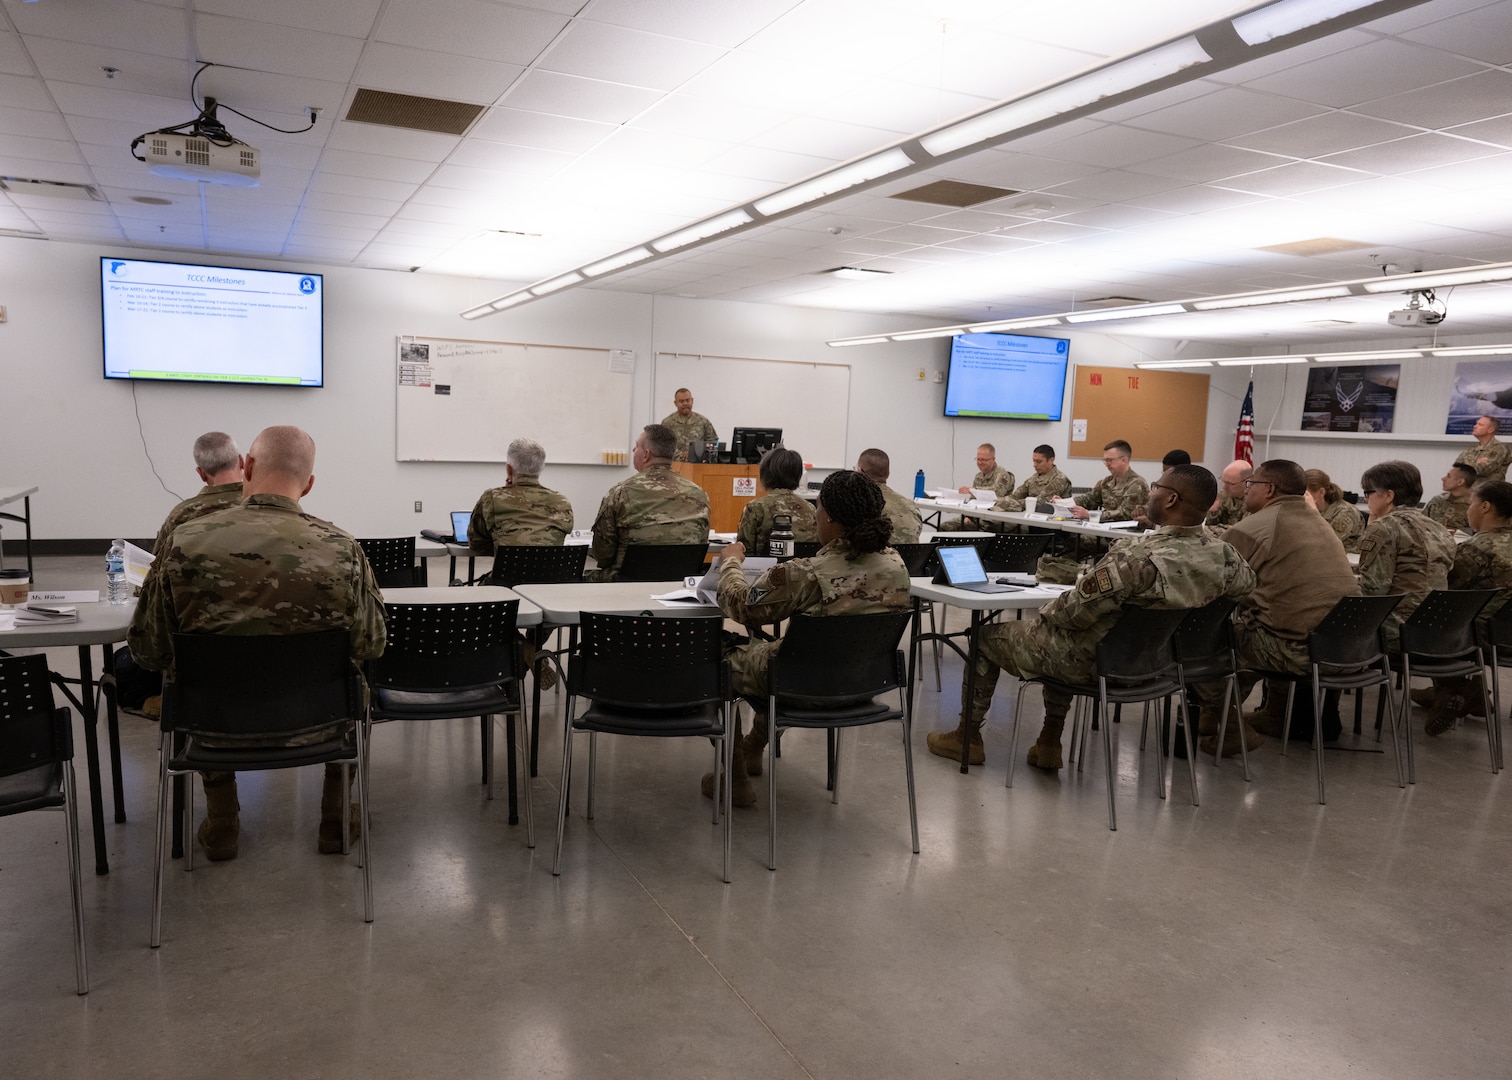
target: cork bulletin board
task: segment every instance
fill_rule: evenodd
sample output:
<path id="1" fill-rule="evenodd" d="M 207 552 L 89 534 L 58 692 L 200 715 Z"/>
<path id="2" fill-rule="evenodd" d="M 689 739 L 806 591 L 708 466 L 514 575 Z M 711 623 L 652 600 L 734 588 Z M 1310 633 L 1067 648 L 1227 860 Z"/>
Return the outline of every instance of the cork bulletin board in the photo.
<path id="1" fill-rule="evenodd" d="M 1210 376 L 1203 374 L 1117 367 L 1076 366 L 1068 457 L 1101 459 L 1104 444 L 1120 438 L 1131 444 L 1134 458 L 1157 461 L 1172 448 L 1185 448 L 1200 460 L 1204 447 Z"/>

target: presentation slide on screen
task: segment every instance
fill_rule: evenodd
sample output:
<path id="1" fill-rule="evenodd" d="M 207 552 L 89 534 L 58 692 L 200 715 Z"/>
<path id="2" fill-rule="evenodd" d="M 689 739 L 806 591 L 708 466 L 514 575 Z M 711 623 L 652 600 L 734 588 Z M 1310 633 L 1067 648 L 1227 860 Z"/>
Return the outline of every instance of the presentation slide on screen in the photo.
<path id="1" fill-rule="evenodd" d="M 1015 335 L 982 333 L 961 335 L 953 341 L 944 415 L 959 416 L 1059 420 L 1062 408 L 1069 344 L 1066 340 Z"/>
<path id="2" fill-rule="evenodd" d="M 323 353 L 322 276 L 118 259 L 101 259 L 105 377 L 319 386 L 322 381 Z"/>

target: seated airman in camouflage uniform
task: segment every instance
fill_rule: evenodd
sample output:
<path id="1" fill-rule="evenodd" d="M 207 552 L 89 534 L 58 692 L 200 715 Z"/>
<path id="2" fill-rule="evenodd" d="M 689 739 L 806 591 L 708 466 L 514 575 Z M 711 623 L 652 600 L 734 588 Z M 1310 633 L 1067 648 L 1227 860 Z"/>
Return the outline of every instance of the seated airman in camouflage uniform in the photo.
<path id="1" fill-rule="evenodd" d="M 768 540 L 776 515 L 787 515 L 791 520 L 794 542 L 817 540 L 817 527 L 814 505 L 795 493 L 804 473 L 802 457 L 797 452 L 779 447 L 764 455 L 759 466 L 759 477 L 766 494 L 747 503 L 742 512 L 737 532 L 737 540 L 751 555 L 766 556 L 768 552 Z"/>
<path id="2" fill-rule="evenodd" d="M 957 489 L 959 494 L 973 497 L 973 489 L 992 490 L 997 501 L 1012 493 L 1016 483 L 1014 474 L 997 464 L 994 444 L 984 443 L 977 448 L 975 461 L 977 470 L 970 485 L 964 485 Z M 981 521 L 968 517 L 946 521 L 941 524 L 938 531 L 1002 531 L 1002 523 Z"/>
<path id="3" fill-rule="evenodd" d="M 672 432 L 662 424 L 648 424 L 637 438 L 631 460 L 638 473 L 611 488 L 604 496 L 594 523 L 591 553 L 598 567 L 584 576 L 590 581 L 611 581 L 624 560 L 626 549 L 632 544 L 679 544 L 708 543 L 709 503 L 706 491 L 669 468 L 676 442 Z"/>
<path id="4" fill-rule="evenodd" d="M 165 551 L 167 539 L 179 524 L 241 503 L 243 496 L 243 474 L 244 460 L 231 437 L 223 432 L 208 432 L 196 439 L 193 448 L 196 472 L 205 485 L 197 494 L 176 504 L 162 523 L 153 546 L 155 556 Z"/>
<path id="5" fill-rule="evenodd" d="M 1198 608 L 1221 596 L 1243 598 L 1253 589 L 1256 577 L 1233 548 L 1208 534 L 1201 524 L 1216 495 L 1216 480 L 1203 468 L 1187 464 L 1167 470 L 1149 492 L 1146 512 L 1158 530 L 1116 544 L 1075 586 L 1043 607 L 1037 619 L 984 625 L 978 632 L 973 699 L 967 702 L 964 677 L 962 720 L 955 730 L 929 734 L 927 744 L 932 753 L 959 761 L 964 737 L 969 739 L 969 761 L 978 765 L 986 759 L 981 727 L 1002 669 L 1022 679 L 1047 677 L 1065 682 L 1085 682 L 1095 678 L 1095 648 L 1128 606 L 1168 609 Z M 1063 764 L 1060 737 L 1072 697 L 1046 684 L 1044 691 L 1045 722 L 1036 744 L 1028 750 L 1028 764 L 1046 769 L 1059 769 Z"/>
<path id="6" fill-rule="evenodd" d="M 777 623 L 796 614 L 828 616 L 870 614 L 908 609 L 910 603 L 909 576 L 901 557 L 888 546 L 892 523 L 883 515 L 883 501 L 877 484 L 855 472 L 844 470 L 829 475 L 821 490 L 816 516 L 818 537 L 824 545 L 815 557 L 789 560 L 766 571 L 754 582 L 748 582 L 743 571 L 744 548 L 738 541 L 728 547 L 720 559 L 718 597 L 724 616 L 749 627 Z M 761 774 L 761 753 L 769 738 L 765 707 L 756 710 L 750 735 L 741 739 L 739 719 L 736 724 L 731 797 L 733 805 L 748 806 L 755 802 L 755 789 L 748 776 Z M 764 699 L 768 693 L 767 666 L 781 641 L 753 641 L 735 646 L 728 654 L 736 694 Z M 702 778 L 703 795 L 714 798 L 714 773 Z"/>
<path id="7" fill-rule="evenodd" d="M 1041 444 L 1032 451 L 1033 474 L 1009 494 L 998 499 L 992 509 L 1019 513 L 1025 509 L 1027 497 L 1037 498 L 1037 512 L 1041 507 L 1048 512 L 1050 499 L 1069 497 L 1073 485 L 1068 477 L 1056 467 L 1054 449 L 1047 444 Z"/>
<path id="8" fill-rule="evenodd" d="M 1091 492 L 1076 497 L 1072 513 L 1078 519 L 1087 519 L 1089 510 L 1101 509 L 1103 521 L 1133 520 L 1136 511 L 1145 505 L 1149 495 L 1149 484 L 1131 469 L 1131 446 L 1123 440 L 1116 440 L 1104 446 L 1103 461 L 1110 475 L 1097 482 Z"/>
<path id="9" fill-rule="evenodd" d="M 1365 527 L 1364 519 L 1354 504 L 1345 501 L 1342 489 L 1332 481 L 1327 473 L 1317 469 L 1307 469 L 1305 473 L 1308 495 L 1314 506 L 1340 539 L 1346 553 L 1358 553 L 1360 540 Z"/>
<path id="10" fill-rule="evenodd" d="M 1422 495 L 1421 476 L 1416 466 L 1406 461 L 1385 461 L 1367 469 L 1360 480 L 1371 516 L 1360 543 L 1359 582 L 1364 595 L 1405 594 L 1382 627 L 1387 648 L 1394 652 L 1399 648 L 1400 627 L 1431 590 L 1446 588 L 1448 572 L 1453 563 L 1455 544 L 1449 533 L 1414 507 Z"/>
<path id="11" fill-rule="evenodd" d="M 1240 460 L 1236 460 L 1225 467 L 1220 476 L 1220 495 L 1216 506 L 1209 511 L 1204 523 L 1214 536 L 1223 536 L 1226 530 L 1244 519 L 1246 512 L 1246 491 L 1244 483 L 1255 471 L 1251 463 Z"/>
<path id="12" fill-rule="evenodd" d="M 680 388 L 675 391 L 674 400 L 675 411 L 664 418 L 661 423 L 673 433 L 676 443 L 673 460 L 688 461 L 690 446 L 695 443 L 718 442 L 716 429 L 708 419 L 692 409 L 694 399 L 689 388 Z"/>
<path id="13" fill-rule="evenodd" d="M 545 450 L 533 439 L 517 438 L 510 443 L 506 452 L 506 481 L 504 486 L 487 490 L 480 496 L 470 519 L 467 538 L 470 552 L 491 556 L 497 547 L 520 546 L 560 546 L 573 527 L 574 521 L 571 503 L 566 497 L 540 484 L 539 477 L 545 462 Z"/>
<path id="14" fill-rule="evenodd" d="M 381 592 L 357 541 L 338 527 L 303 512 L 298 500 L 313 487 L 314 442 L 306 433 L 295 427 L 270 427 L 257 436 L 245 458 L 245 503 L 179 525 L 149 571 L 127 638 L 138 663 L 173 678 L 173 634 L 275 635 L 345 627 L 351 634 L 350 655 L 355 666 L 382 653 L 386 638 Z M 196 833 L 208 859 L 234 859 L 239 843 L 239 806 L 234 773 L 202 773 L 208 815 Z M 339 766 L 327 765 L 317 849 L 323 853 L 340 853 L 347 798 Z M 330 731 L 302 735 L 294 744 L 323 741 Z"/>
<path id="15" fill-rule="evenodd" d="M 1472 466 L 1455 463 L 1441 480 L 1442 492 L 1427 503 L 1423 511 L 1426 516 L 1452 531 L 1468 528 L 1467 512 L 1471 497 L 1471 490 L 1478 478 Z"/>
<path id="16" fill-rule="evenodd" d="M 886 452 L 876 448 L 868 448 L 859 455 L 856 470 L 877 484 L 884 498 L 884 515 L 894 524 L 890 539 L 892 543 L 918 543 L 922 528 L 922 515 L 912 499 L 899 494 L 888 486 L 890 471 L 890 459 Z"/>

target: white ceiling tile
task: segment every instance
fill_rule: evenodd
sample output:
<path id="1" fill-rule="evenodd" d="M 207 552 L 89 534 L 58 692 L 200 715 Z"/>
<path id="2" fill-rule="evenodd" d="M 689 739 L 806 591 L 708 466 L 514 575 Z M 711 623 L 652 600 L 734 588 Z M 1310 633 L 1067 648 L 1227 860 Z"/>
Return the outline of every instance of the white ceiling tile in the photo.
<path id="1" fill-rule="evenodd" d="M 1357 28 L 1339 32 L 1205 76 L 1208 81 L 1216 83 L 1255 85 L 1260 81 L 1292 68 L 1314 63 L 1359 47 L 1374 44 L 1381 40 L 1378 36 Z"/>
<path id="2" fill-rule="evenodd" d="M 926 51 L 910 63 L 898 65 L 894 73 L 897 78 L 920 87 L 935 88 L 996 100 L 1017 96 L 1044 84 L 1060 81 L 1092 65 L 1097 58 L 1083 52 L 987 31 L 957 32 L 933 36 L 939 45 Z"/>
<path id="3" fill-rule="evenodd" d="M 708 170 L 721 174 L 745 177 L 774 184 L 784 184 L 831 166 L 839 160 L 746 146 L 740 146 L 710 160 L 707 165 Z"/>
<path id="4" fill-rule="evenodd" d="M 420 183 L 430 176 L 436 166 L 431 162 L 326 148 L 318 161 L 322 172 L 341 175 L 372 178 L 402 183 Z"/>
<path id="5" fill-rule="evenodd" d="M 800 0 L 599 0 L 586 11 L 586 19 L 732 49 L 744 42 L 787 12 L 800 6 Z"/>
<path id="6" fill-rule="evenodd" d="M 644 162 L 663 168 L 695 167 L 720 157 L 731 149 L 727 142 L 628 127 L 617 128 L 584 162 L 590 169 L 597 163 L 625 163 L 632 167 Z M 749 148 L 752 153 L 765 153 L 757 148 Z"/>
<path id="7" fill-rule="evenodd" d="M 1474 139 L 1494 144 L 1504 148 L 1512 148 L 1512 114 L 1460 126 L 1450 129 L 1447 133 L 1462 137 Z"/>
<path id="8" fill-rule="evenodd" d="M 344 82 L 350 79 L 362 50 L 361 39 L 212 15 L 201 14 L 195 18 L 195 35 L 200 59 L 277 74 Z"/>
<path id="9" fill-rule="evenodd" d="M 364 244 L 356 242 L 343 242 L 327 239 L 313 238 L 308 241 L 297 242 L 291 240 L 284 245 L 283 252 L 288 258 L 309 260 L 330 263 L 346 263 L 356 256 L 362 249 Z"/>
<path id="10" fill-rule="evenodd" d="M 1216 90 L 1208 96 L 1187 101 L 1153 112 L 1143 114 L 1127 122 L 1132 127 L 1164 132 L 1207 141 L 1230 141 L 1235 136 L 1325 112 L 1321 107 L 1278 95 L 1259 93 L 1239 87 L 1229 87 Z"/>
<path id="11" fill-rule="evenodd" d="M 9 74 L 0 74 L 0 103 L 11 108 L 51 111 L 55 109 L 54 103 L 42 81 L 32 76 Z"/>
<path id="12" fill-rule="evenodd" d="M 469 225 L 447 225 L 431 221 L 410 220 L 397 217 L 378 234 L 378 238 L 392 243 L 414 243 L 417 239 L 443 245 L 453 243 L 479 230 Z"/>
<path id="13" fill-rule="evenodd" d="M 389 0 L 374 37 L 378 41 L 526 66 L 569 24 L 567 19 L 557 14 L 526 10 L 484 0 Z"/>
<path id="14" fill-rule="evenodd" d="M 47 138 L 40 138 L 24 135 L 6 135 L 0 146 L 0 151 L 7 156 L 20 157 L 43 161 L 77 164 L 83 163 L 83 159 L 77 147 L 72 141 Z"/>
<path id="15" fill-rule="evenodd" d="M 575 23 L 538 64 L 542 69 L 565 74 L 599 78 L 629 85 L 671 91 L 726 54 L 719 47 L 665 37 L 598 23 L 582 21 Z"/>
<path id="16" fill-rule="evenodd" d="M 0 143 L 0 174 L 19 178 L 47 180 L 68 183 L 95 184 L 95 177 L 86 165 L 42 161 L 11 155 L 6 152 L 4 143 Z"/>
<path id="17" fill-rule="evenodd" d="M 537 186 L 538 181 L 533 177 L 496 170 L 466 167 L 453 164 L 446 164 L 439 167 L 416 197 L 429 201 L 439 194 L 439 190 L 450 189 L 471 192 L 486 193 L 501 198 L 528 192 Z"/>
<path id="18" fill-rule="evenodd" d="M 961 116 L 980 111 L 993 103 L 990 98 L 934 88 L 922 91 L 918 85 L 882 78 L 859 77 L 853 80 L 849 89 L 809 110 L 814 118 L 859 125 L 889 132 L 893 136 L 919 132 L 942 125 Z"/>
<path id="19" fill-rule="evenodd" d="M 1225 140 L 1229 144 L 1245 148 L 1307 159 L 1404 137 L 1414 133 L 1414 129 L 1348 112 L 1329 112 L 1314 117 Z"/>
<path id="20" fill-rule="evenodd" d="M 997 254 L 1018 250 L 1039 243 L 1026 237 L 1020 237 L 1007 234 L 986 234 L 966 236 L 961 239 L 947 242 L 938 246 L 944 248 L 982 254 Z"/>
<path id="21" fill-rule="evenodd" d="M 1157 158 L 1167 158 L 1200 145 L 1199 141 L 1117 125 L 1106 125 L 1089 133 L 1057 142 L 1043 150 L 1047 156 L 1086 164 L 1122 167 Z"/>
<path id="22" fill-rule="evenodd" d="M 486 111 L 475 124 L 469 135 L 480 140 L 577 154 L 586 151 L 617 130 L 615 125 L 548 115 L 511 108 L 493 108 Z"/>
<path id="23" fill-rule="evenodd" d="M 1264 201 L 1266 197 L 1218 188 L 1193 185 L 1166 192 L 1131 198 L 1127 200 L 1130 204 L 1177 214 L 1194 214 L 1212 211 L 1230 210 Z"/>
<path id="24" fill-rule="evenodd" d="M 1512 72 L 1489 70 L 1464 78 L 1408 93 L 1394 95 L 1354 106 L 1353 111 L 1425 128 L 1440 129 L 1498 114 L 1512 111 Z"/>
<path id="25" fill-rule="evenodd" d="M 1277 164 L 1279 159 L 1271 155 L 1215 144 L 1210 144 L 1179 152 L 1163 158 L 1140 163 L 1132 170 L 1199 182 L 1207 182 L 1226 176 L 1250 172 Z"/>
<path id="26" fill-rule="evenodd" d="M 50 139 L 72 139 L 72 133 L 60 114 L 53 111 L 0 107 L 0 135 L 13 136 L 25 136 Z"/>
<path id="27" fill-rule="evenodd" d="M 1306 192 L 1352 184 L 1368 179 L 1372 174 L 1351 169 L 1304 161 L 1288 163 L 1281 166 L 1244 175 L 1228 177 L 1221 182 L 1223 187 L 1277 197 L 1293 196 Z"/>
<path id="28" fill-rule="evenodd" d="M 326 144 L 327 148 L 385 157 L 394 157 L 430 162 L 441 162 L 462 142 L 458 137 L 428 132 L 346 121 L 341 121 L 335 124 Z"/>
<path id="29" fill-rule="evenodd" d="M 26 76 L 34 74 L 33 66 L 29 61 L 21 39 L 18 35 L 6 32 L 0 32 L 0 74 L 12 74 Z"/>
<path id="30" fill-rule="evenodd" d="M 196 109 L 188 103 L 187 96 L 167 97 L 61 82 L 47 84 L 50 94 L 70 122 L 77 116 L 124 121 L 142 125 L 136 133 L 183 122 L 193 118 Z M 0 77 L 0 100 L 15 105 L 4 84 L 4 77 Z"/>
<path id="31" fill-rule="evenodd" d="M 303 229 L 325 225 L 341 225 L 356 229 L 367 229 L 375 233 L 387 223 L 387 216 L 344 212 L 328 209 L 306 209 L 301 211 L 297 223 Z"/>
<path id="32" fill-rule="evenodd" d="M 1046 189 L 1094 174 L 1100 170 L 1095 166 L 1001 151 L 988 151 L 926 171 L 924 178 L 934 177 L 959 180 L 1025 191 Z"/>
<path id="33" fill-rule="evenodd" d="M 1389 39 L 1380 40 L 1249 82 L 1251 88 L 1335 107 L 1348 107 L 1406 89 L 1416 89 L 1480 71 L 1479 66 L 1438 51 L 1409 45 Z"/>
<path id="34" fill-rule="evenodd" d="M 1121 202 L 1158 192 L 1175 190 L 1185 185 L 1183 181 L 1118 170 L 1106 170 L 1078 180 L 1044 189 L 1051 196 L 1068 196 L 1100 202 Z"/>
<path id="35" fill-rule="evenodd" d="M 1508 176 L 1512 176 L 1512 153 L 1497 152 L 1492 155 L 1468 161 L 1458 161 L 1445 166 L 1427 168 L 1407 174 L 1407 178 L 1417 183 L 1459 191 L 1489 190 L 1501 192 L 1505 200 Z M 1503 202 L 1504 206 L 1512 213 L 1512 202 Z"/>
<path id="36" fill-rule="evenodd" d="M 188 108 L 188 90 L 191 78 L 198 65 L 191 62 L 192 58 L 176 56 L 172 58 L 127 50 L 123 47 L 38 37 L 27 40 L 28 50 L 42 76 L 48 80 L 68 82 L 105 89 L 180 98 Z M 107 77 L 104 66 L 118 69 L 114 77 Z"/>
<path id="37" fill-rule="evenodd" d="M 1056 219 L 1071 224 L 1100 229 L 1126 229 L 1157 225 L 1169 221 L 1172 216 L 1171 212 L 1159 211 L 1132 205 L 1109 205 L 1082 211 Z"/>
<path id="38" fill-rule="evenodd" d="M 1497 154 L 1497 150 L 1482 143 L 1430 133 L 1323 157 L 1320 162 L 1386 175 L 1393 175 Z"/>
<path id="39" fill-rule="evenodd" d="M 1508 13 L 1505 3 L 1480 5 L 1477 10 L 1442 18 L 1427 25 L 1408 30 L 1401 34 L 1405 39 L 1496 65 L 1512 64 L 1512 35 L 1508 35 Z M 1434 2 L 1412 12 L 1422 16 L 1440 11 L 1449 5 Z"/>
<path id="40" fill-rule="evenodd" d="M 680 90 L 697 97 L 801 114 L 822 103 L 851 89 L 852 77 L 848 72 L 814 65 L 804 65 L 772 57 L 738 51 L 727 55 L 687 82 Z"/>
<path id="41" fill-rule="evenodd" d="M 196 86 L 197 100 L 213 95 L 220 102 L 268 124 L 287 129 L 304 128 L 308 123 L 308 107 L 318 108 L 324 115 L 322 127 L 334 120 L 346 94 L 346 82 L 312 76 L 273 75 L 260 71 L 247 71 L 224 67 L 211 67 L 201 75 Z M 218 118 L 237 136 L 249 142 L 265 141 L 276 136 L 246 119 L 233 114 L 221 113 Z M 187 81 L 182 84 L 185 103 L 187 104 Z M 192 106 L 185 119 L 193 116 Z"/>
<path id="42" fill-rule="evenodd" d="M 874 128 L 808 117 L 792 120 L 764 132 L 751 140 L 752 145 L 798 153 L 823 156 L 856 157 L 895 141 L 896 133 Z"/>
<path id="43" fill-rule="evenodd" d="M 447 160 L 447 164 L 484 169 L 493 169 L 523 177 L 545 178 L 555 175 L 578 159 L 578 155 L 469 138 Z"/>
<path id="44" fill-rule="evenodd" d="M 480 104 L 490 104 L 499 98 L 524 71 L 520 65 L 498 63 L 485 59 L 431 51 L 381 42 L 369 42 L 363 53 L 354 78 L 361 86 L 393 92 Z"/>
<path id="45" fill-rule="evenodd" d="M 511 108 L 562 117 L 616 124 L 625 123 L 653 105 L 663 97 L 662 91 L 542 70 L 531 70 L 512 87 L 502 103 Z"/>
<path id="46" fill-rule="evenodd" d="M 297 240 L 302 242 L 315 239 L 330 240 L 339 240 L 356 244 L 365 244 L 371 241 L 377 233 L 376 229 L 321 222 L 313 219 L 308 215 L 302 215 L 291 238 L 291 242 Z"/>
<path id="47" fill-rule="evenodd" d="M 195 7 L 200 12 L 245 18 L 308 30 L 360 38 L 367 37 L 382 6 L 382 0 L 343 0 L 339 3 L 328 4 L 310 3 L 306 0 L 262 0 L 250 5 L 241 0 L 195 0 Z"/>
<path id="48" fill-rule="evenodd" d="M 635 119 L 631 126 L 647 130 L 662 131 L 678 134 L 693 132 L 724 139 L 733 143 L 743 142 L 790 119 L 797 114 L 763 107 L 702 98 L 687 94 L 670 94 L 663 97 L 645 113 Z"/>
<path id="49" fill-rule="evenodd" d="M 156 4 L 91 4 L 87 12 L 79 12 L 73 4 L 29 3 L 24 5 L 8 5 L 7 10 L 23 38 L 33 37 L 52 38 L 123 49 L 134 52 L 177 57 L 184 55 L 186 40 L 186 16 L 183 11 Z"/>
<path id="50" fill-rule="evenodd" d="M 311 191 L 368 198 L 392 200 L 400 202 L 410 197 L 418 188 L 418 184 L 371 178 L 350 176 L 328 172 L 316 173 L 311 184 Z"/>

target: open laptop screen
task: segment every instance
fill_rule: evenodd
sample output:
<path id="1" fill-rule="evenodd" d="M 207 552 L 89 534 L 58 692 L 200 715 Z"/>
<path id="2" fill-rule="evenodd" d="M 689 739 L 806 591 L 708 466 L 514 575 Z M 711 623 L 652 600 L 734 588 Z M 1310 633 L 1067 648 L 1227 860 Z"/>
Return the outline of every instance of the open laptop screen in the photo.
<path id="1" fill-rule="evenodd" d="M 948 581 L 952 585 L 957 585 L 986 582 L 987 577 L 975 545 L 963 544 L 961 545 L 940 545 L 936 553 L 940 560 Z"/>
<path id="2" fill-rule="evenodd" d="M 450 513 L 453 535 L 457 543 L 466 543 L 468 539 L 468 529 L 472 511 L 454 511 Z"/>

